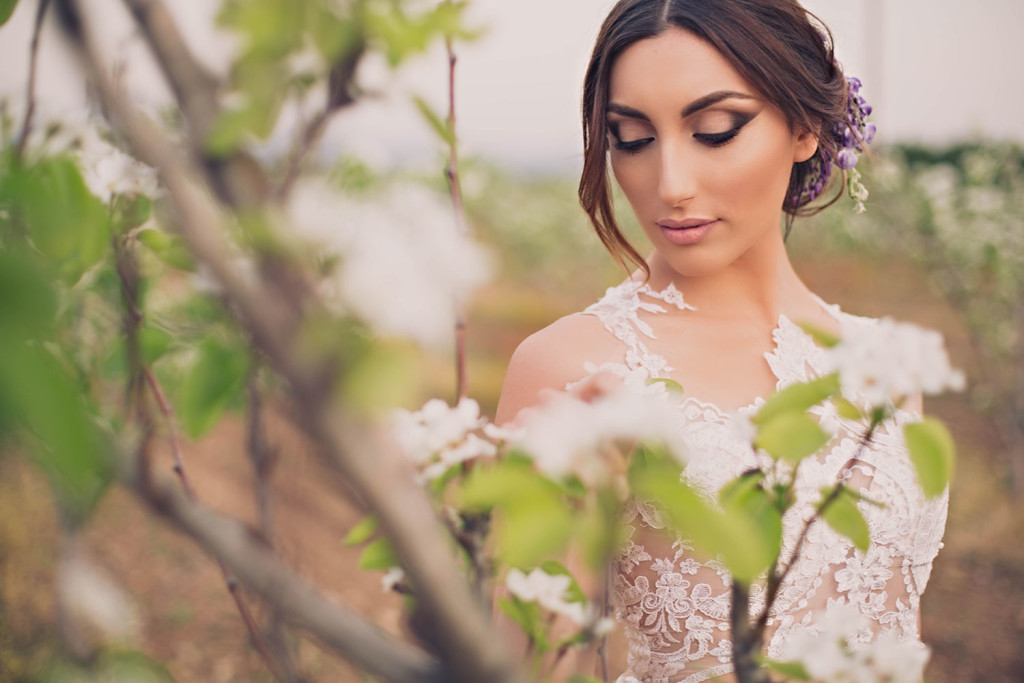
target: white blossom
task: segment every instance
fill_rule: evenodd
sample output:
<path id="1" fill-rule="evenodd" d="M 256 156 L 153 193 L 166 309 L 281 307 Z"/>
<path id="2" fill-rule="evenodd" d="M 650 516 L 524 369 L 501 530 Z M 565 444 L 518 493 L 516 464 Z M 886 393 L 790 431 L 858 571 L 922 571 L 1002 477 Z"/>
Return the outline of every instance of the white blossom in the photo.
<path id="1" fill-rule="evenodd" d="M 897 322 L 885 317 L 873 324 L 858 323 L 843 326 L 841 343 L 826 352 L 827 371 L 839 371 L 844 396 L 852 400 L 862 398 L 874 405 L 881 405 L 891 398 L 912 396 L 918 393 L 937 394 L 949 389 L 962 390 L 966 384 L 963 373 L 951 367 L 941 334 L 912 324 Z"/>
<path id="2" fill-rule="evenodd" d="M 568 393 L 560 394 L 537 408 L 523 412 L 521 420 L 524 433 L 515 443 L 534 459 L 539 470 L 555 477 L 575 475 L 587 486 L 597 486 L 608 482 L 615 474 L 606 458 L 601 457 L 601 451 L 619 442 L 657 442 L 663 444 L 678 458 L 683 459 L 685 449 L 679 437 L 679 423 L 683 418 L 674 401 L 674 396 L 660 383 L 642 385 L 639 389 L 622 385 L 612 392 L 584 401 Z"/>
<path id="3" fill-rule="evenodd" d="M 893 634 L 888 633 L 880 635 L 866 648 L 861 648 L 871 663 L 878 681 L 886 681 L 890 683 L 916 683 L 922 680 L 924 669 L 930 656 L 930 651 L 922 642 L 911 640 L 902 642 Z"/>
<path id="4" fill-rule="evenodd" d="M 571 578 L 565 574 L 551 575 L 538 568 L 531 571 L 528 575 L 518 569 L 512 568 L 506 576 L 506 586 L 511 593 L 523 601 L 533 602 L 550 611 L 567 617 L 576 624 L 587 629 L 596 637 L 602 637 L 614 629 L 614 620 L 602 617 L 596 605 L 585 602 L 568 600 L 567 596 L 571 583 Z"/>
<path id="5" fill-rule="evenodd" d="M 928 649 L 917 640 L 902 641 L 892 633 L 874 635 L 871 630 L 871 623 L 854 604 L 830 600 L 827 609 L 816 619 L 814 628 L 795 632 L 787 641 L 782 660 L 800 662 L 815 681 L 833 683 L 919 683 L 928 657 Z"/>
<path id="6" fill-rule="evenodd" d="M 524 435 L 524 430 L 514 426 L 507 425 L 500 427 L 492 423 L 487 423 L 483 428 L 484 434 L 495 443 L 514 441 L 521 439 Z"/>
<path id="7" fill-rule="evenodd" d="M 483 249 L 459 233 L 452 208 L 436 194 L 421 185 L 397 185 L 370 197 L 360 199 L 344 196 L 324 180 L 307 179 L 295 186 L 288 208 L 288 218 L 298 236 L 322 249 L 327 256 L 340 257 L 342 263 L 324 282 L 324 295 L 343 310 L 354 313 L 383 333 L 407 337 L 434 348 L 452 343 L 456 316 L 456 303 L 488 279 L 491 264 Z"/>
<path id="8" fill-rule="evenodd" d="M 389 592 L 405 579 L 405 573 L 403 569 L 399 567 L 390 567 L 381 578 L 382 591 Z"/>
<path id="9" fill-rule="evenodd" d="M 105 203 L 109 202 L 114 195 L 142 195 L 153 197 L 159 193 L 156 172 L 152 168 L 142 163 L 113 146 L 95 142 L 82 148 L 80 155 L 84 180 L 92 193 Z"/>
<path id="10" fill-rule="evenodd" d="M 114 579 L 88 559 L 80 548 L 76 545 L 63 554 L 59 563 L 57 579 L 57 597 L 64 634 L 73 650 L 83 656 L 93 654 L 97 648 L 109 642 L 130 640 L 136 636 L 139 628 L 139 618 L 135 604 Z"/>
<path id="11" fill-rule="evenodd" d="M 494 457 L 497 453 L 497 447 L 493 441 L 483 438 L 476 433 L 488 425 L 480 414 L 479 405 L 472 399 L 464 398 L 453 408 L 440 399 L 431 399 L 418 411 L 396 410 L 392 418 L 393 433 L 399 445 L 408 458 L 419 468 L 424 479 L 429 480 L 437 478 L 454 465 L 472 459 Z"/>
<path id="12" fill-rule="evenodd" d="M 585 616 L 583 603 L 567 601 L 566 596 L 571 584 L 571 578 L 566 575 L 551 575 L 538 568 L 531 571 L 529 575 L 524 574 L 521 570 L 513 568 L 506 575 L 506 586 L 511 593 L 520 599 L 529 602 L 537 602 L 540 606 L 557 613 L 567 615 L 577 623 L 584 623 Z"/>
<path id="13" fill-rule="evenodd" d="M 116 147 L 108 139 L 107 126 L 103 121 L 81 108 L 60 111 L 52 109 L 44 101 L 38 101 L 26 147 L 30 152 L 45 155 L 69 154 L 77 157 L 88 190 L 106 204 L 115 195 L 141 195 L 156 197 L 160 191 L 155 170 Z M 0 136 L 19 134 L 24 114 L 24 104 L 19 101 L 5 101 L 0 104 L 8 124 L 15 125 L 15 130 L 0 132 Z"/>

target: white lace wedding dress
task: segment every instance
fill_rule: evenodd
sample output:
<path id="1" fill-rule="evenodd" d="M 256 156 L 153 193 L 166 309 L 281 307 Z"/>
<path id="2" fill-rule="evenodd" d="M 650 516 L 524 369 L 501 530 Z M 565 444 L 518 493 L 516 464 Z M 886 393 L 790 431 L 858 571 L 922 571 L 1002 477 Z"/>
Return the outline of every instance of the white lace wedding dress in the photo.
<path id="1" fill-rule="evenodd" d="M 797 504 L 784 519 L 783 559 L 789 557 L 805 520 L 810 519 L 822 488 L 841 479 L 885 508 L 859 503 L 871 531 L 871 548 L 864 554 L 820 521 L 812 525 L 799 560 L 785 580 L 768 622 L 767 647 L 769 657 L 784 657 L 786 641 L 798 631 L 816 628 L 815 619 L 828 605 L 855 605 L 872 626 L 855 635 L 858 642 L 868 642 L 880 633 L 892 633 L 902 641 L 919 640 L 919 604 L 944 532 L 948 499 L 946 495 L 927 501 L 920 489 L 901 437 L 901 426 L 920 417 L 901 409 L 879 431 L 850 468 L 843 470 L 857 451 L 864 426 L 840 418 L 833 408 L 817 408 L 812 411 L 837 435 L 818 458 L 805 461 L 798 470 Z M 613 591 L 617 620 L 623 623 L 629 642 L 629 670 L 618 679 L 619 683 L 694 683 L 732 672 L 729 615 L 730 578 L 724 568 L 714 561 L 700 561 L 683 540 L 672 541 L 654 530 L 661 525 L 654 510 L 642 502 L 632 502 L 626 511 L 631 537 L 618 562 Z M 732 414 L 691 396 L 681 402 L 679 426 L 688 445 L 687 481 L 710 495 L 747 469 L 771 465 L 769 457 L 756 455 L 737 427 L 738 417 L 755 413 L 763 398 Z M 674 286 L 659 292 L 627 280 L 583 312 L 597 317 L 624 346 L 624 361 L 602 365 L 601 369 L 642 374 L 646 378 L 671 377 L 672 370 L 663 356 L 651 351 L 658 316 L 671 308 L 690 309 Z M 773 333 L 775 348 L 764 355 L 780 387 L 817 376 L 822 368 L 823 350 L 795 323 L 781 316 Z M 853 316 L 823 302 L 822 306 L 842 324 L 873 324 L 872 320 Z M 755 584 L 751 612 L 761 613 L 765 597 Z"/>

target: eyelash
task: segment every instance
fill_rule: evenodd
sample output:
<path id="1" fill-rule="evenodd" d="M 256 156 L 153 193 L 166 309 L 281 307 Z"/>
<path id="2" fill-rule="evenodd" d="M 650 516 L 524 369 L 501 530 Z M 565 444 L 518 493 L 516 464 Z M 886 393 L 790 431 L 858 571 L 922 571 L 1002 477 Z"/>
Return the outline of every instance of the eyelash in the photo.
<path id="1" fill-rule="evenodd" d="M 736 125 L 733 129 L 723 133 L 705 134 L 694 134 L 694 138 L 706 145 L 713 148 L 722 146 L 726 144 L 736 137 L 745 124 Z M 613 145 L 616 150 L 622 151 L 628 154 L 636 154 L 646 147 L 655 138 L 647 138 L 641 140 L 625 142 L 623 141 L 616 141 Z"/>

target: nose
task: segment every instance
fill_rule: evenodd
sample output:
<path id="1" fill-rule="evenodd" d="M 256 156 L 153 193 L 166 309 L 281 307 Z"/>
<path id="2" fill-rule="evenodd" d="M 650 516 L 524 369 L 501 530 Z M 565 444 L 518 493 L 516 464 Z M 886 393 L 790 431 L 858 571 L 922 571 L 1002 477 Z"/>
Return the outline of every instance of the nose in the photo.
<path id="1" fill-rule="evenodd" d="M 666 206 L 675 207 L 694 197 L 697 189 L 697 176 L 696 161 L 691 154 L 685 154 L 685 141 L 668 139 L 664 141 L 661 146 L 660 172 L 658 186 L 658 192 L 659 198 Z"/>

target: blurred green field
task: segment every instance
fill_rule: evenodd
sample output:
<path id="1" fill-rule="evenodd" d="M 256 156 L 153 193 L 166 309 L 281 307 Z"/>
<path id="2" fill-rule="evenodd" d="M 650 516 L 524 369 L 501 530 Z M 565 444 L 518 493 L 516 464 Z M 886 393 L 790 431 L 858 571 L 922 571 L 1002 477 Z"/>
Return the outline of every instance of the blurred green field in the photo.
<path id="1" fill-rule="evenodd" d="M 975 393 L 947 396 L 925 405 L 949 424 L 960 450 L 946 539 L 923 603 L 924 639 L 933 649 L 927 680 L 938 683 L 1024 681 L 1024 533 L 1024 503 L 1013 498 L 1005 449 L 992 422 L 991 398 Z M 582 309 L 625 275 L 603 250 L 576 204 L 574 177 L 518 177 L 480 163 L 466 163 L 463 180 L 472 226 L 495 255 L 497 275 L 473 302 L 468 328 L 470 392 L 492 416 L 510 354 L 524 337 L 561 316 Z M 139 649 L 162 663 L 177 681 L 269 681 L 247 639 L 214 564 L 121 491 L 109 492 L 87 534 L 98 563 L 110 571 L 142 607 Z M 911 211 L 906 187 L 883 174 L 868 183 L 875 192 L 867 217 L 851 218 L 846 200 L 820 217 L 797 221 L 789 243 L 796 267 L 813 291 L 850 312 L 870 316 L 888 315 L 939 329 L 945 334 L 954 360 L 972 378 L 995 375 L 1020 377 L 1021 366 L 989 367 L 990 357 L 980 353 L 964 308 L 950 305 L 948 294 L 922 254 L 899 248 L 928 215 Z M 46 674 L 59 654 L 52 588 L 58 529 L 44 480 L 19 460 L 0 454 L 0 681 L 80 680 Z M 274 482 L 278 503 L 278 548 L 292 565 L 393 632 L 402 630 L 400 600 L 379 590 L 379 576 L 355 571 L 356 552 L 339 542 L 358 515 L 341 500 L 340 484 L 319 467 L 283 416 L 270 426 L 283 455 Z M 200 500 L 245 519 L 254 518 L 241 419 L 231 417 L 187 453 Z M 360 676 L 306 643 L 299 649 L 302 666 L 315 681 L 358 681 Z M 426 359 L 421 397 L 452 398 L 455 370 L 450 358 Z M 1006 230 L 1019 228 L 1020 214 L 1007 207 Z M 637 236 L 637 227 L 624 215 L 630 235 Z M 892 234 L 879 238 L 879 224 Z"/>

